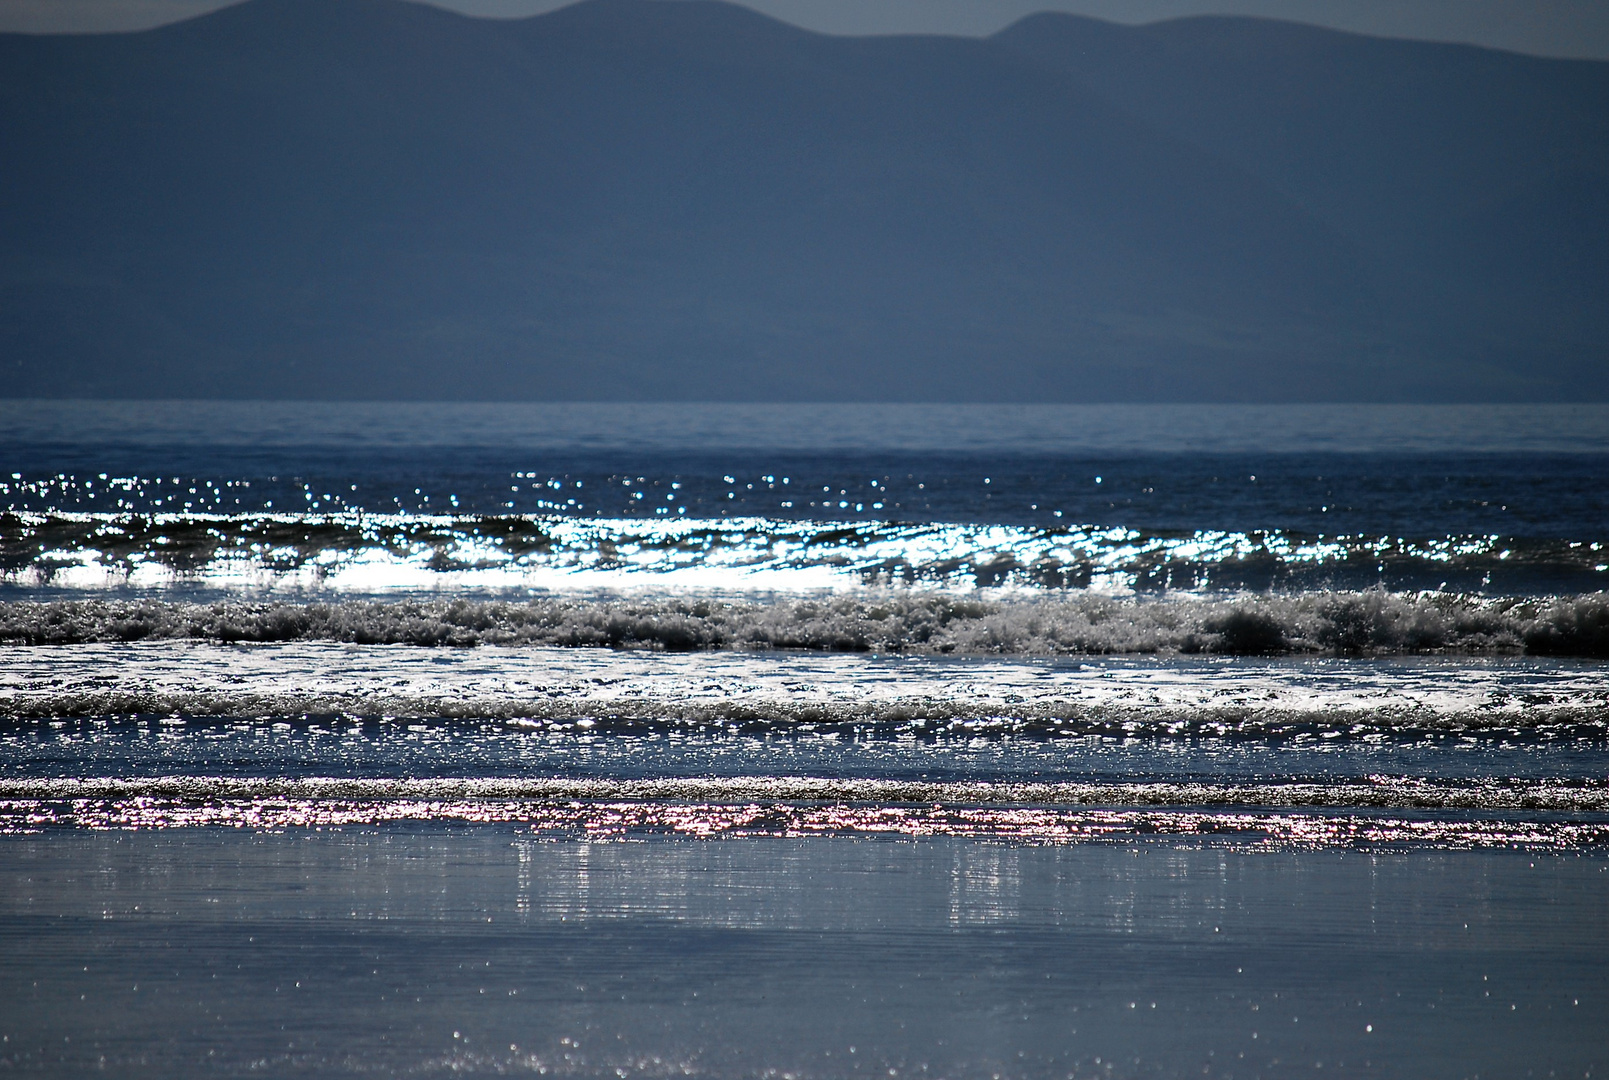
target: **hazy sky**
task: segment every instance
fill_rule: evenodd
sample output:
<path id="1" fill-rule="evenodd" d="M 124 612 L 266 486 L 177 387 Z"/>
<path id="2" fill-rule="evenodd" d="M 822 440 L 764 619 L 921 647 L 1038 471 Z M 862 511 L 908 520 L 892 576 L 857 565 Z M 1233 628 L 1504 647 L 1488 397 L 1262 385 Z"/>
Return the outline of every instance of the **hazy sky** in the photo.
<path id="1" fill-rule="evenodd" d="M 851 34 L 906 32 L 987 34 L 1037 10 L 1064 10 L 1135 24 L 1188 14 L 1225 13 L 1275 17 L 1374 34 L 1472 43 L 1544 55 L 1609 59 L 1609 0 L 746 0 L 747 5 L 798 25 L 827 32 Z M 217 8 L 231 0 L 0 0 L 0 30 L 43 32 L 118 30 L 145 28 Z M 521 16 L 561 7 L 568 0 L 436 0 L 441 6 L 478 15 Z"/>

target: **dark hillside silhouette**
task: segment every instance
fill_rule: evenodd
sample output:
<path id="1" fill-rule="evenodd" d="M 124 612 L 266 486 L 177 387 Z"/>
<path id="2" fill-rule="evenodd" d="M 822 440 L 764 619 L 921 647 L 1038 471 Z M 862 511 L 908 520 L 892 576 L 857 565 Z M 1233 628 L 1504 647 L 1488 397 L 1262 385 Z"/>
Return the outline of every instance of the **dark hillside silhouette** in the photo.
<path id="1" fill-rule="evenodd" d="M 1380 40 L 1248 19 L 1192 19 L 1132 29 L 1069 16 L 1036 16 L 990 39 L 821 37 L 723 3 L 596 0 L 526 21 L 477 20 L 395 0 L 254 0 L 143 34 L 0 38 L 0 387 L 11 396 L 1000 400 L 1549 400 L 1609 394 L 1609 64 L 1534 59 L 1472 48 Z"/>

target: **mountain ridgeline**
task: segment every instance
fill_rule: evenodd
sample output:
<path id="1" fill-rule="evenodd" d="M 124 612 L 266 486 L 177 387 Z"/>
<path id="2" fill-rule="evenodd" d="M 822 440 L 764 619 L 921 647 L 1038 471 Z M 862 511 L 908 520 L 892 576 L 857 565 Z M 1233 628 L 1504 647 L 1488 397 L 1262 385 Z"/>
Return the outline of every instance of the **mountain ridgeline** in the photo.
<path id="1" fill-rule="evenodd" d="M 1609 400 L 1609 63 L 1540 59 L 1462 46 L 1377 39 L 1264 20 L 1200 17 L 1131 28 L 1068 15 L 1036 15 L 990 38 L 819 36 L 724 3 L 591 0 L 533 19 L 484 21 L 398 0 L 253 0 L 152 32 L 83 36 L 0 35 L 0 394 L 19 397 L 1072 401 L 1408 401 Z"/>

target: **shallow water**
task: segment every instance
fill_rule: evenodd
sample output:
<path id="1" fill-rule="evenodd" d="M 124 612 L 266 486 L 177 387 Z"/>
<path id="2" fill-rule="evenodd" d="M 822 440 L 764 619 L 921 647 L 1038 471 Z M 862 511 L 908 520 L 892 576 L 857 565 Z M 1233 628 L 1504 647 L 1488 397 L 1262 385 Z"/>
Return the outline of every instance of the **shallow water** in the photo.
<path id="1" fill-rule="evenodd" d="M 1390 1076 L 1589 1075 L 1603 1068 L 1609 1018 L 1609 940 L 1601 918 L 1606 859 L 1510 851 L 1286 852 L 1142 839 L 1041 848 L 932 837 L 915 843 L 836 838 L 596 841 L 535 835 L 520 827 L 416 825 L 375 830 L 62 832 L 0 840 L 0 989 L 4 1062 L 25 1072 L 169 1076 L 477 1073 L 596 1076 L 1258 1076 L 1365 1072 Z"/>

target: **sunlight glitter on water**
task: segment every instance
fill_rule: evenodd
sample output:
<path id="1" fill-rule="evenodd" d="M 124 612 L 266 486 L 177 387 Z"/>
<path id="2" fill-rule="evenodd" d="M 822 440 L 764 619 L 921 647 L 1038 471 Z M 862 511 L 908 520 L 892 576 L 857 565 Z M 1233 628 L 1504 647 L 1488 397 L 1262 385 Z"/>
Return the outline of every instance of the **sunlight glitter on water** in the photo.
<path id="1" fill-rule="evenodd" d="M 276 798 L 261 800 L 214 799 L 200 802 L 147 796 L 120 800 L 79 799 L 64 801 L 0 799 L 0 835 L 26 835 L 64 827 L 101 830 L 197 828 L 270 829 L 355 827 L 417 822 L 457 825 L 513 824 L 540 835 L 581 836 L 593 841 L 625 841 L 654 834 L 702 838 L 799 838 L 815 836 L 947 837 L 1031 845 L 1058 845 L 1168 837 L 1181 841 L 1293 850 L 1404 845 L 1447 850 L 1518 847 L 1563 851 L 1597 849 L 1609 844 L 1609 815 L 1595 814 L 1586 819 L 1417 814 L 1413 816 L 1179 809 L 924 806 L 776 803 L 723 804 L 671 802 L 569 801 L 560 803 L 488 799 L 413 799 L 371 800 Z"/>
<path id="2" fill-rule="evenodd" d="M 1499 535 L 1408 538 L 1377 535 L 1301 535 L 1278 530 L 1151 532 L 1122 527 L 1071 525 L 1051 529 L 1000 525 L 842 521 L 806 522 L 750 517 L 709 520 L 411 514 L 110 514 L 29 512 L 8 515 L 16 556 L 0 580 L 9 589 L 74 591 L 204 589 L 267 594 L 331 593 L 689 591 L 740 593 L 840 591 L 874 583 L 965 590 L 983 586 L 1031 591 L 1070 586 L 1117 595 L 1156 589 L 1193 592 L 1328 573 L 1371 584 L 1386 575 L 1484 574 L 1507 561 L 1588 583 L 1605 573 L 1598 542 L 1521 543 Z"/>

